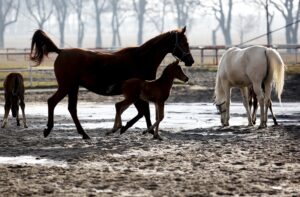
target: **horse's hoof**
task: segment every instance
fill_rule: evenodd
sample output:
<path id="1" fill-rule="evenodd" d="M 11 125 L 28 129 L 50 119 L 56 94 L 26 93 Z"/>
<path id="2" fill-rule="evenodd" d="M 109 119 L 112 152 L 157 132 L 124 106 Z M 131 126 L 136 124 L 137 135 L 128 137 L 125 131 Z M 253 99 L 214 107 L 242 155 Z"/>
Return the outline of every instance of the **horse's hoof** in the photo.
<path id="1" fill-rule="evenodd" d="M 111 135 L 112 133 L 113 132 L 109 131 L 105 133 L 105 136 Z"/>
<path id="2" fill-rule="evenodd" d="M 125 127 L 122 126 L 120 130 L 120 135 L 121 135 L 126 132 L 126 131 Z"/>
<path id="3" fill-rule="evenodd" d="M 49 135 L 51 130 L 47 129 L 46 130 L 45 128 L 43 133 L 45 138 Z"/>
<path id="4" fill-rule="evenodd" d="M 159 135 L 155 136 L 154 134 L 153 139 L 162 141 L 163 140 Z"/>
<path id="5" fill-rule="evenodd" d="M 82 139 L 86 140 L 90 140 L 91 138 L 86 134 L 84 134 L 82 138 Z"/>
<path id="6" fill-rule="evenodd" d="M 267 125 L 263 124 L 259 126 L 258 129 L 262 129 L 267 128 Z"/>

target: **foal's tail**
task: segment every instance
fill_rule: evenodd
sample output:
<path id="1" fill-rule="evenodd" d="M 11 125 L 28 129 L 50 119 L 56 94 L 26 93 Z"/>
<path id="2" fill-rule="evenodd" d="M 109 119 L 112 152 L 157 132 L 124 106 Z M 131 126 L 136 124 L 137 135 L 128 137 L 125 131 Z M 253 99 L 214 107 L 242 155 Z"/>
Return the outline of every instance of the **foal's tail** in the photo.
<path id="1" fill-rule="evenodd" d="M 268 75 L 272 78 L 273 78 L 275 86 L 275 90 L 277 94 L 280 103 L 281 101 L 281 95 L 283 91 L 284 81 L 284 79 L 285 65 L 279 53 L 274 49 L 268 48 L 266 51 L 267 56 L 269 64 L 268 69 L 269 67 L 269 73 Z M 267 79 L 269 78 L 268 76 Z"/>
<path id="2" fill-rule="evenodd" d="M 36 30 L 32 38 L 31 49 L 30 55 L 30 59 L 35 62 L 36 62 L 36 66 L 40 65 L 44 57 L 48 55 L 48 53 L 53 52 L 58 53 L 58 55 L 61 51 L 47 35 L 41 30 Z"/>

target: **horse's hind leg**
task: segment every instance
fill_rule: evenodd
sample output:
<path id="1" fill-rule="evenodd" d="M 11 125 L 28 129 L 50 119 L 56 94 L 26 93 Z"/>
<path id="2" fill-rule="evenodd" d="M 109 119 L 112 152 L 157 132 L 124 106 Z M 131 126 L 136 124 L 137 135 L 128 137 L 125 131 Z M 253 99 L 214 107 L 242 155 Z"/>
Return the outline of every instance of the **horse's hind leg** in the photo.
<path id="1" fill-rule="evenodd" d="M 259 128 L 265 128 L 266 126 L 265 114 L 263 113 L 265 113 L 265 109 L 264 94 L 260 83 L 253 83 L 253 89 L 256 95 L 257 95 L 257 99 L 259 103 L 260 107 L 260 124 Z"/>
<path id="2" fill-rule="evenodd" d="M 8 120 L 8 117 L 10 109 L 11 103 L 10 105 L 9 101 L 6 101 L 4 108 L 5 108 L 5 112 L 2 124 L 1 128 L 2 127 L 3 129 L 6 125 Z"/>
<path id="3" fill-rule="evenodd" d="M 249 97 L 248 88 L 246 87 L 242 88 L 240 88 L 243 99 L 243 104 L 246 110 L 248 119 L 248 126 L 252 126 L 253 124 L 251 115 L 251 111 L 249 105 Z"/>
<path id="4" fill-rule="evenodd" d="M 269 106 L 270 112 L 271 112 L 274 124 L 274 125 L 278 125 L 278 123 L 274 113 L 273 114 L 272 103 L 272 102 L 270 98 Z"/>
<path id="5" fill-rule="evenodd" d="M 24 128 L 28 128 L 26 120 L 25 111 L 25 107 L 24 98 L 21 98 L 20 103 L 20 108 L 21 106 L 23 120 Z"/>
<path id="6" fill-rule="evenodd" d="M 44 131 L 44 137 L 47 137 L 50 133 L 52 129 L 54 124 L 53 121 L 54 109 L 59 102 L 67 95 L 67 91 L 65 89 L 59 88 L 58 89 L 54 94 L 54 95 L 49 98 L 48 101 L 48 120 L 47 127 Z"/>
<path id="7" fill-rule="evenodd" d="M 77 129 L 78 133 L 81 134 L 83 139 L 90 139 L 90 137 L 86 134 L 81 125 L 78 118 L 77 114 L 77 110 L 78 92 L 79 88 L 78 86 L 76 87 L 71 89 L 68 94 L 69 99 L 68 102 L 68 109 L 75 124 Z"/>

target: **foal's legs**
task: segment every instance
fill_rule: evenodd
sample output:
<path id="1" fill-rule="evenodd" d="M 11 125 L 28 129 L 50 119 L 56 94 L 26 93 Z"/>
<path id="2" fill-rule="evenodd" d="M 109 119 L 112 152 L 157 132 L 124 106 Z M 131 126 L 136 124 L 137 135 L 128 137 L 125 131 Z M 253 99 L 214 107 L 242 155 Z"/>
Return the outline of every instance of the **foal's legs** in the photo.
<path id="1" fill-rule="evenodd" d="M 115 118 L 114 126 L 113 126 L 112 130 L 107 132 L 106 135 L 108 135 L 115 132 L 119 129 L 122 128 L 122 121 L 121 116 L 122 114 L 133 102 L 127 99 L 124 100 L 115 104 L 116 113 Z M 122 130 L 121 133 L 122 135 Z"/>
<path id="2" fill-rule="evenodd" d="M 68 99 L 68 109 L 75 124 L 77 129 L 78 133 L 81 134 L 83 139 L 90 139 L 90 137 L 86 134 L 81 125 L 78 118 L 77 114 L 77 110 L 78 92 L 79 88 L 78 86 L 73 88 L 68 92 L 69 101 Z"/>
<path id="3" fill-rule="evenodd" d="M 48 99 L 48 120 L 47 127 L 44 131 L 44 137 L 47 137 L 50 133 L 53 127 L 53 121 L 54 109 L 59 102 L 67 95 L 67 90 L 59 87 L 57 91 L 55 92 L 53 96 Z"/>
<path id="4" fill-rule="evenodd" d="M 120 132 L 121 134 L 123 133 L 129 128 L 136 123 L 139 119 L 143 117 L 144 114 L 146 120 L 147 126 L 148 129 L 151 126 L 150 113 L 149 103 L 140 99 L 138 99 L 134 104 L 137 110 L 138 110 L 138 114 L 132 119 L 126 123 L 126 125 L 122 127 Z M 148 131 L 151 133 L 151 130 Z"/>
<path id="5" fill-rule="evenodd" d="M 2 124 L 1 128 L 2 127 L 3 129 L 6 125 L 8 120 L 8 118 L 9 113 L 11 106 L 10 100 L 9 102 L 8 99 L 6 99 L 5 106 L 4 105 L 5 112 Z"/>
<path id="6" fill-rule="evenodd" d="M 251 113 L 249 105 L 249 98 L 248 87 L 242 87 L 244 88 L 240 88 L 241 94 L 242 94 L 243 102 L 244 107 L 245 107 L 248 119 L 248 126 L 252 126 L 253 124 L 251 116 Z"/>
<path id="7" fill-rule="evenodd" d="M 159 127 L 159 123 L 163 120 L 164 116 L 164 103 L 157 103 L 155 104 L 156 112 L 156 122 L 145 131 L 148 132 L 153 129 L 155 128 L 154 134 L 153 138 L 156 139 L 162 140 L 163 139 L 159 136 L 158 131 Z"/>

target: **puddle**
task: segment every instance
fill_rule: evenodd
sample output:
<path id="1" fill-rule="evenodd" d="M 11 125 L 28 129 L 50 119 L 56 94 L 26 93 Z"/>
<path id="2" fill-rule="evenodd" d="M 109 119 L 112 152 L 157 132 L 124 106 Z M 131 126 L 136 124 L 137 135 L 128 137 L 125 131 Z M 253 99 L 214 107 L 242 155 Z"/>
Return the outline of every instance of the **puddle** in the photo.
<path id="1" fill-rule="evenodd" d="M 58 161 L 42 158 L 40 158 L 32 156 L 17 156 L 15 157 L 0 157 L 0 164 L 20 165 L 27 165 L 25 166 L 32 165 L 36 165 L 49 166 L 66 167 L 68 166 L 67 162 L 62 161 Z"/>
<path id="2" fill-rule="evenodd" d="M 217 113 L 216 107 L 211 103 L 168 103 L 165 107 L 165 118 L 160 124 L 160 129 L 167 130 L 172 130 L 172 132 L 201 128 L 208 128 L 220 126 L 220 117 Z M 115 115 L 115 109 L 114 104 L 108 104 L 83 102 L 78 104 L 78 115 L 84 129 L 94 129 L 101 128 L 108 129 L 112 128 Z M 279 124 L 292 125 L 299 124 L 298 121 L 300 107 L 299 103 L 283 103 L 281 104 L 273 102 L 273 110 L 277 117 Z M 67 103 L 60 103 L 55 109 L 54 115 L 56 129 L 68 130 L 76 128 L 68 111 Z M 248 123 L 246 115 L 246 111 L 241 103 L 232 103 L 230 108 L 231 112 L 230 123 L 231 126 L 247 126 Z M 27 103 L 26 107 L 28 109 L 28 116 L 39 116 L 45 118 L 45 124 L 46 126 L 47 114 L 47 105 L 43 103 Z M 123 125 L 137 114 L 136 109 L 132 106 L 131 106 L 122 114 Z M 145 129 L 146 125 L 144 118 L 142 118 L 133 126 L 136 128 Z M 155 111 L 154 106 L 151 103 L 150 107 L 152 123 L 155 119 L 154 115 Z M 273 125 L 272 120 L 269 115 L 268 124 Z M 0 116 L 3 116 L 3 110 L 0 111 Z M 33 127 L 35 127 L 34 122 L 29 124 Z M 259 122 L 259 114 L 258 116 L 258 124 Z"/>

